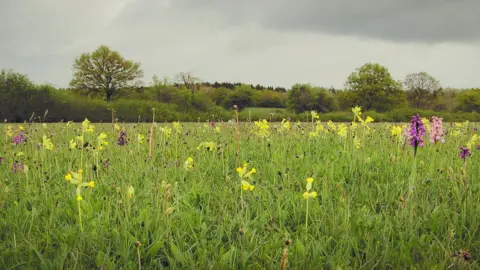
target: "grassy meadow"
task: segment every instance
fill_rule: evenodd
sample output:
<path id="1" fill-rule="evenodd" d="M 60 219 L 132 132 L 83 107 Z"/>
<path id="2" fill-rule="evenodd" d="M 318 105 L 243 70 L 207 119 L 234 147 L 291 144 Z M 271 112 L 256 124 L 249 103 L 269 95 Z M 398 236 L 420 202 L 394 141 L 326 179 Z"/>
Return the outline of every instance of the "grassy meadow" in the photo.
<path id="1" fill-rule="evenodd" d="M 479 141 L 472 140 L 476 123 L 444 123 L 445 142 L 429 143 L 428 124 L 424 147 L 419 147 L 415 159 L 413 148 L 399 130 L 409 129 L 409 124 L 368 123 L 356 120 L 355 124 L 290 122 L 276 123 L 261 122 L 217 123 L 212 128 L 206 123 L 179 123 L 159 124 L 33 123 L 1 125 L 0 206 L 0 269 L 321 269 L 445 269 L 480 268 L 480 151 L 475 148 Z M 458 147 L 470 144 L 471 156 L 461 159 Z"/>

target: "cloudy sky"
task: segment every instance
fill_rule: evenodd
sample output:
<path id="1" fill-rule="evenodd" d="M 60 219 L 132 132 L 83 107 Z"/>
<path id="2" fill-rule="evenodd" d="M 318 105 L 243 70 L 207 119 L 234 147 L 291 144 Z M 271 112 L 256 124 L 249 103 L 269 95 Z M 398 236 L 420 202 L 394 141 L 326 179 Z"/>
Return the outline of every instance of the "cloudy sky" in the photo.
<path id="1" fill-rule="evenodd" d="M 444 87 L 480 87 L 480 15 L 480 1 L 475 0 L 282 0 L 0 0 L 0 68 L 10 68 L 27 75 L 37 83 L 50 83 L 65 88 L 71 78 L 73 60 L 83 52 L 93 51 L 102 43 L 118 51 L 126 58 L 141 62 L 145 74 L 144 81 L 149 82 L 153 75 L 172 76 L 179 72 L 191 72 L 205 81 L 230 81 L 288 87 L 297 82 L 310 82 L 316 85 L 342 87 L 348 74 L 366 62 L 377 62 L 388 67 L 395 79 L 402 80 L 408 72 L 426 71 L 439 79 Z"/>

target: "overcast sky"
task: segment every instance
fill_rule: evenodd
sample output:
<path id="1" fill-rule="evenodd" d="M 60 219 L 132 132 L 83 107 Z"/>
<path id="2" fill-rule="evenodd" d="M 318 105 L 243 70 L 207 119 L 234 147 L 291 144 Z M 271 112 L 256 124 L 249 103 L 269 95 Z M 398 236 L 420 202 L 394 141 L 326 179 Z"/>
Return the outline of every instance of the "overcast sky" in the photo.
<path id="1" fill-rule="evenodd" d="M 343 87 L 346 77 L 356 68 L 367 62 L 377 62 L 388 67 L 394 79 L 403 80 L 408 72 L 426 71 L 438 78 L 444 87 L 480 87 L 480 15 L 480 1 L 475 0 L 230 0 L 0 0 L 0 68 L 11 68 L 18 72 L 26 74 L 37 83 L 51 83 L 60 87 L 66 87 L 71 78 L 73 60 L 83 52 L 91 52 L 103 43 L 120 52 L 126 58 L 140 62 L 145 74 L 144 81 L 149 82 L 153 75 L 172 76 L 179 72 L 191 72 L 204 81 L 228 81 L 289 87 L 296 82 L 308 82 L 321 86 Z"/>

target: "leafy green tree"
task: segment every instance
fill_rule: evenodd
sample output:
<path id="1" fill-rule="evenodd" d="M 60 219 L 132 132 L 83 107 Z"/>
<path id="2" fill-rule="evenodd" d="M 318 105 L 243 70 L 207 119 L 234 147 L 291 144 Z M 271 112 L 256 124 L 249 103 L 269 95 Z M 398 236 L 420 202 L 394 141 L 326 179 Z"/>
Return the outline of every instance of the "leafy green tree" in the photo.
<path id="1" fill-rule="evenodd" d="M 435 78 L 429 74 L 425 72 L 420 72 L 416 73 L 411 73 L 407 75 L 403 83 L 406 91 L 408 101 L 411 106 L 417 108 L 426 109 L 434 107 L 435 102 L 440 94 L 442 94 L 442 89 L 439 81 Z"/>
<path id="2" fill-rule="evenodd" d="M 288 108 L 289 108 L 297 113 L 301 113 L 305 111 L 315 110 L 318 112 L 328 112 L 333 111 L 338 109 L 338 103 L 333 93 L 327 89 L 319 87 L 315 87 L 310 84 L 295 84 L 288 92 L 287 100 L 287 104 Z"/>
<path id="3" fill-rule="evenodd" d="M 312 109 L 318 112 L 322 112 L 325 113 L 338 110 L 339 109 L 339 105 L 337 100 L 333 93 L 329 90 L 325 88 L 317 87 L 312 88 L 313 92 Z"/>
<path id="4" fill-rule="evenodd" d="M 283 92 L 279 92 L 270 90 L 262 90 L 264 91 L 259 91 L 260 93 L 257 106 L 261 107 L 276 108 L 284 108 L 285 106 L 285 102 L 286 96 Z"/>
<path id="5" fill-rule="evenodd" d="M 313 88 L 312 84 L 296 84 L 288 91 L 287 100 L 287 107 L 297 113 L 303 113 L 301 112 L 312 110 L 313 106 L 312 102 L 314 97 Z"/>
<path id="6" fill-rule="evenodd" d="M 138 80 L 143 76 L 143 72 L 140 68 L 140 64 L 123 58 L 118 52 L 111 49 L 103 44 L 97 50 L 92 53 L 85 53 L 75 60 L 73 66 L 74 72 L 72 80 L 69 85 L 74 88 L 98 92 L 103 90 L 107 101 L 111 101 L 112 97 L 119 88 L 137 86 L 142 83 Z"/>
<path id="7" fill-rule="evenodd" d="M 250 85 L 242 84 L 240 85 L 235 87 L 235 90 L 229 92 L 224 102 L 224 107 L 228 109 L 230 109 L 235 105 L 237 105 L 239 109 L 240 110 L 253 105 L 254 90 L 252 89 Z"/>
<path id="8" fill-rule="evenodd" d="M 358 103 L 358 96 L 356 92 L 352 91 L 339 90 L 341 91 L 336 91 L 335 96 L 337 100 L 339 105 L 339 109 L 344 111 L 348 111 L 352 108 L 356 106 Z"/>
<path id="9" fill-rule="evenodd" d="M 463 91 L 457 94 L 457 110 L 467 112 L 474 112 L 472 111 L 480 112 L 480 89 L 470 89 L 472 90 Z"/>
<path id="10" fill-rule="evenodd" d="M 358 99 L 358 105 L 367 110 L 374 110 L 382 112 L 398 107 L 404 106 L 406 103 L 405 93 L 401 89 L 401 84 L 398 82 L 392 79 L 391 75 L 387 68 L 377 63 L 367 63 L 362 66 L 351 73 L 347 79 L 346 84 L 346 89 L 356 92 Z"/>

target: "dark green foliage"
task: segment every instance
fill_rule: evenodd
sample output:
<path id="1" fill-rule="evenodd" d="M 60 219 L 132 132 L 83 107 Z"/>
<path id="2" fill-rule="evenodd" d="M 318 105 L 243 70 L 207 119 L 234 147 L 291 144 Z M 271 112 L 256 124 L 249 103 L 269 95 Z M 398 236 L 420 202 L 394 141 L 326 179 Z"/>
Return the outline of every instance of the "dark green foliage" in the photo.
<path id="1" fill-rule="evenodd" d="M 377 64 L 366 64 L 351 75 L 347 84 L 352 91 L 317 87 L 307 84 L 295 84 L 287 93 L 275 88 L 235 83 L 199 83 L 194 93 L 183 85 L 170 84 L 167 77 L 162 81 L 155 77 L 151 86 L 118 88 L 109 103 L 105 102 L 105 91 L 97 89 L 57 89 L 49 84 L 35 85 L 24 75 L 8 70 L 2 70 L 0 74 L 0 118 L 12 122 L 28 121 L 36 117 L 48 121 L 82 121 L 85 117 L 95 122 L 111 122 L 111 109 L 116 111 L 116 117 L 121 121 L 135 122 L 139 121 L 150 121 L 152 116 L 152 108 L 155 108 L 157 122 L 180 120 L 185 121 L 227 120 L 233 117 L 233 106 L 237 105 L 241 111 L 239 117 L 242 121 L 249 120 L 267 119 L 280 122 L 283 118 L 304 121 L 308 119 L 311 109 L 321 113 L 321 121 L 351 121 L 351 108 L 358 105 L 377 121 L 409 121 L 412 114 L 419 112 L 423 116 L 441 116 L 446 121 L 478 121 L 478 113 L 480 109 L 480 89 L 463 90 L 447 89 L 438 90 L 435 78 L 420 73 L 411 75 L 405 85 L 408 91 L 401 91 L 399 83 L 392 80 L 387 69 Z M 427 100 L 413 104 L 410 98 L 410 106 L 427 108 L 409 108 L 405 97 L 411 95 L 415 87 L 424 89 L 418 93 L 434 93 L 435 97 L 428 96 L 416 97 Z M 255 106 L 260 109 L 250 109 Z"/>
<path id="2" fill-rule="evenodd" d="M 457 108 L 459 111 L 470 112 L 480 112 L 480 89 L 474 89 L 470 90 L 461 92 L 457 95 L 457 99 L 458 103 Z"/>
<path id="3" fill-rule="evenodd" d="M 338 109 L 338 103 L 333 93 L 323 88 L 315 87 L 309 84 L 295 84 L 292 88 L 288 93 L 288 97 L 287 101 L 288 107 L 292 110 L 297 113 L 301 113 L 307 111 L 315 110 L 319 112 L 327 112 L 334 111 Z"/>

